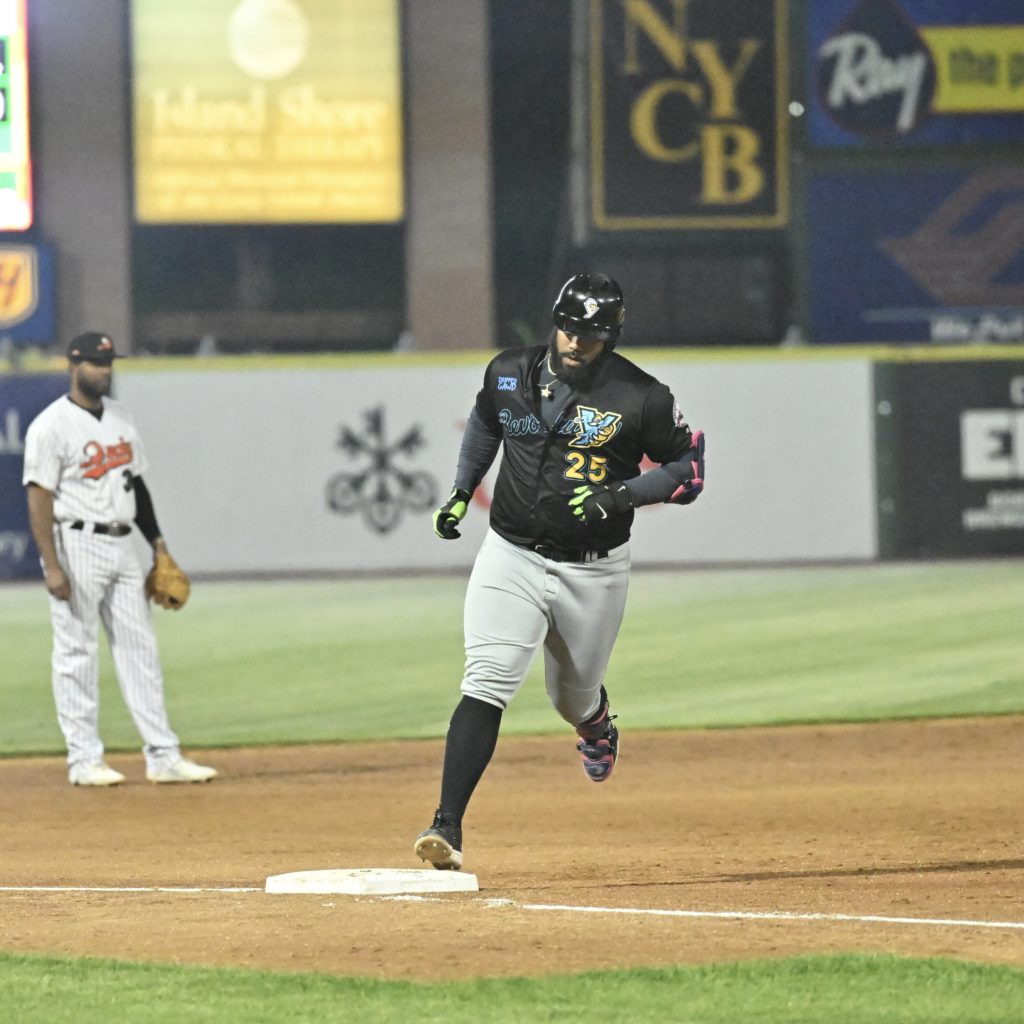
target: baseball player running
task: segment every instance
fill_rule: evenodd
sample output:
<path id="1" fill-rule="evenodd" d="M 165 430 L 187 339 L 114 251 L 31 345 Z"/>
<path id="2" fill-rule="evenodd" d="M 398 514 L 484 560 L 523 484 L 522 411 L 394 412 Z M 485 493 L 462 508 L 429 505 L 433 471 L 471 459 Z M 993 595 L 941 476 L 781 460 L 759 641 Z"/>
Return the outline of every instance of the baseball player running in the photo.
<path id="1" fill-rule="evenodd" d="M 59 722 L 68 748 L 69 782 L 82 786 L 113 786 L 126 778 L 105 763 L 98 728 L 98 626 L 102 619 L 124 699 L 144 743 L 147 779 L 155 783 L 208 782 L 217 772 L 183 757 L 165 710 L 162 674 L 146 596 L 166 607 L 180 608 L 188 598 L 189 582 L 167 551 L 143 477 L 147 462 L 133 418 L 120 404 L 109 399 L 115 353 L 110 337 L 91 331 L 76 337 L 69 346 L 70 393 L 47 406 L 31 423 L 26 434 L 23 482 L 26 486 L 30 526 L 39 551 L 50 603 L 53 634 L 52 681 Z M 132 543 L 133 522 L 154 550 L 154 568 L 144 580 Z"/>
<path id="2" fill-rule="evenodd" d="M 495 748 L 503 711 L 520 687 L 538 646 L 544 645 L 546 691 L 555 709 L 575 730 L 583 772 L 595 784 L 608 781 L 616 764 L 620 742 L 603 681 L 624 610 L 630 564 L 628 543 L 635 507 L 656 503 L 690 504 L 704 489 L 704 444 L 702 432 L 692 433 L 667 387 L 613 350 L 624 321 L 624 298 L 617 283 L 602 273 L 580 273 L 564 284 L 553 308 L 554 329 L 549 345 L 503 351 L 490 362 L 463 436 L 452 496 L 433 514 L 436 535 L 455 540 L 473 494 L 500 450 L 503 454 L 490 512 L 490 527 L 474 564 L 464 601 L 465 673 L 447 735 L 439 804 L 431 826 L 417 837 L 413 852 L 439 869 L 462 868 L 462 816 Z M 661 465 L 641 475 L 639 466 L 645 454 Z"/>

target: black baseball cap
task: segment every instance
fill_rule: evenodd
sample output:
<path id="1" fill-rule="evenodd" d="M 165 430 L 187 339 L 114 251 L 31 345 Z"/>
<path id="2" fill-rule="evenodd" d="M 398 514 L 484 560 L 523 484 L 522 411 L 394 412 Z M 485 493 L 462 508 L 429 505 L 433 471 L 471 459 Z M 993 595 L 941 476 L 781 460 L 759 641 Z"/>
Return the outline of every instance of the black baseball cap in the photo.
<path id="1" fill-rule="evenodd" d="M 74 363 L 87 362 L 109 366 L 117 355 L 110 337 L 102 333 L 90 331 L 79 334 L 70 342 L 67 355 L 70 361 Z"/>

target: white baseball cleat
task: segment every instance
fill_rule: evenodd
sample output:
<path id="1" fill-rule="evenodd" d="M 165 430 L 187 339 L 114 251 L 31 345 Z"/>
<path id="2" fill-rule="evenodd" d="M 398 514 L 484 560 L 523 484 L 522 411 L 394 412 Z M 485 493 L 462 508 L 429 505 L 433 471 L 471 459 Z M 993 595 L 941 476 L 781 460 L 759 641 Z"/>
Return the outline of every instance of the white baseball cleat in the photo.
<path id="1" fill-rule="evenodd" d="M 146 778 L 153 783 L 187 783 L 206 782 L 216 777 L 218 773 L 214 768 L 200 765 L 184 757 L 173 761 L 161 762 L 154 767 L 147 768 Z"/>
<path id="2" fill-rule="evenodd" d="M 125 776 L 102 761 L 95 763 L 74 763 L 69 770 L 69 781 L 72 785 L 85 786 L 113 786 L 125 782 Z"/>

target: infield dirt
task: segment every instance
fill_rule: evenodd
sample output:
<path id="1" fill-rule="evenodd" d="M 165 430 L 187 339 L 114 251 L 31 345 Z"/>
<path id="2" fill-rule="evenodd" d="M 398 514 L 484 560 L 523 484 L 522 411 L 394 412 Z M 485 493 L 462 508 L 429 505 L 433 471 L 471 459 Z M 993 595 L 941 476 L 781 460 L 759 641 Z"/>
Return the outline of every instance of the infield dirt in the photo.
<path id="1" fill-rule="evenodd" d="M 440 741 L 190 752 L 222 775 L 208 785 L 154 786 L 144 781 L 141 755 L 111 755 L 108 760 L 129 779 L 113 790 L 72 788 L 62 758 L 0 760 L 0 887 L 252 887 L 256 892 L 0 892 L 0 949 L 11 951 L 210 965 L 229 965 L 422 980 L 559 973 L 605 968 L 704 962 L 816 952 L 866 951 L 951 957 L 1024 966 L 1024 771 L 1024 716 L 857 725 L 683 732 L 631 732 L 623 721 L 621 761 L 612 780 L 598 786 L 584 779 L 570 734 L 557 738 L 503 738 L 466 818 L 465 867 L 480 879 L 481 893 L 412 901 L 348 896 L 279 896 L 261 892 L 267 876 L 289 871 L 373 867 L 423 867 L 412 855 L 413 838 L 428 825 L 435 805 L 442 753 Z M 901 917 L 1020 923 L 1018 928 L 852 921 L 674 917 L 528 909 L 539 904 L 556 906 Z"/>

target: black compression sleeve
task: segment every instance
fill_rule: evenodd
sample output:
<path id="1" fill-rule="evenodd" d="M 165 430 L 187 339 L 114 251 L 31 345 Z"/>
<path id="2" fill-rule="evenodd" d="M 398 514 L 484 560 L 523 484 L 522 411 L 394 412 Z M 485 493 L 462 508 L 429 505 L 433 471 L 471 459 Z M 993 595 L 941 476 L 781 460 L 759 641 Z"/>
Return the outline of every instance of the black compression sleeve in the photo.
<path id="1" fill-rule="evenodd" d="M 501 436 L 492 432 L 474 406 L 469 416 L 461 444 L 455 480 L 455 487 L 464 490 L 472 495 L 492 464 L 499 450 L 501 443 Z"/>
<path id="2" fill-rule="evenodd" d="M 140 475 L 133 478 L 137 509 L 134 521 L 147 541 L 151 544 L 161 535 L 157 521 L 151 496 L 146 485 Z"/>
<path id="3" fill-rule="evenodd" d="M 691 477 L 690 468 L 691 450 L 687 450 L 678 460 L 650 470 L 637 477 L 624 481 L 625 485 L 632 496 L 636 507 L 667 501 L 681 484 Z"/>

